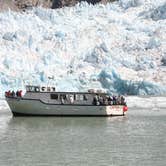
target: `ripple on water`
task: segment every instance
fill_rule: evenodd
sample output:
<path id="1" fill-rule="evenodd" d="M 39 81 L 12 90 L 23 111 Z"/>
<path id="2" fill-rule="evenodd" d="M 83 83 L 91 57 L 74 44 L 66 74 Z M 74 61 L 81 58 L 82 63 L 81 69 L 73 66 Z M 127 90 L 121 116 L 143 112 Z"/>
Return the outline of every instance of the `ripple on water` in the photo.
<path id="1" fill-rule="evenodd" d="M 43 166 L 52 165 L 71 165 L 75 166 L 82 165 L 110 165 L 114 166 L 131 165 L 135 165 L 160 166 L 165 165 L 166 159 L 166 147 L 165 149 L 166 141 L 166 122 L 165 124 L 166 115 L 163 109 L 154 110 L 148 109 L 137 109 L 129 108 L 128 114 L 124 117 L 55 117 L 12 117 L 9 110 L 4 110 L 0 111 L 0 165 L 11 166 L 23 165 L 27 166 L 32 165 L 38 166 L 45 165 Z"/>

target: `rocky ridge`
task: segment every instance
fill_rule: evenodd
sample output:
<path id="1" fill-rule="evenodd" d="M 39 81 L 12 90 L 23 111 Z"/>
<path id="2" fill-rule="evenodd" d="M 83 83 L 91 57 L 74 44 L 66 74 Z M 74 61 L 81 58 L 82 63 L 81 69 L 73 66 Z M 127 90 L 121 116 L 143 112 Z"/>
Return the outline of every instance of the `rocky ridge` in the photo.
<path id="1" fill-rule="evenodd" d="M 94 5 L 94 4 L 98 3 L 102 3 L 106 4 L 105 3 L 114 1 L 116 0 L 0 0 L 0 10 L 6 10 L 10 8 L 10 9 L 18 11 L 19 10 L 23 10 L 34 7 L 40 6 L 48 8 L 57 9 L 55 8 L 60 8 L 66 6 L 73 6 L 78 3 L 82 1 L 85 1 Z"/>

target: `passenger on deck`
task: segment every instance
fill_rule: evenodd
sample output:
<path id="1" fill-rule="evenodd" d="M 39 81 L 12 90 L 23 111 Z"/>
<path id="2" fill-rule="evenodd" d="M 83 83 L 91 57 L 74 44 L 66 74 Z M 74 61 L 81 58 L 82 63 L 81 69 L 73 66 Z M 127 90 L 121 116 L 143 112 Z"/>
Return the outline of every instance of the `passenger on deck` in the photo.
<path id="1" fill-rule="evenodd" d="M 113 104 L 113 100 L 111 96 L 109 96 L 107 100 L 108 100 L 108 105 L 112 105 Z"/>
<path id="2" fill-rule="evenodd" d="M 60 99 L 61 100 L 61 104 L 64 104 L 64 99 L 62 95 Z"/>
<path id="3" fill-rule="evenodd" d="M 117 97 L 115 96 L 113 96 L 113 105 L 114 105 L 118 104 L 116 103 L 117 99 Z"/>
<path id="4" fill-rule="evenodd" d="M 16 97 L 22 97 L 22 90 L 18 91 L 20 90 L 17 90 L 16 95 Z"/>
<path id="5" fill-rule="evenodd" d="M 106 97 L 103 97 L 103 105 L 108 105 L 108 101 Z"/>
<path id="6" fill-rule="evenodd" d="M 20 96 L 19 95 L 19 91 L 17 89 L 16 93 L 16 97 Z"/>
<path id="7" fill-rule="evenodd" d="M 92 104 L 95 105 L 99 105 L 99 98 L 96 94 L 93 99 L 93 100 Z"/>
<path id="8" fill-rule="evenodd" d="M 22 90 L 20 90 L 19 93 L 20 97 L 22 97 Z"/>
<path id="9" fill-rule="evenodd" d="M 121 96 L 121 105 L 125 105 L 126 103 L 125 104 L 125 100 L 124 96 Z"/>
<path id="10" fill-rule="evenodd" d="M 103 97 L 101 96 L 99 96 L 99 105 L 103 105 Z"/>
<path id="11" fill-rule="evenodd" d="M 18 97 L 18 93 L 19 93 L 17 89 L 16 96 L 17 97 Z"/>
<path id="12" fill-rule="evenodd" d="M 71 104 L 73 104 L 74 103 L 74 99 L 72 95 L 70 95 L 69 99 Z"/>
<path id="13" fill-rule="evenodd" d="M 11 92 L 10 89 L 7 93 L 7 96 L 10 97 L 11 96 Z"/>
<path id="14" fill-rule="evenodd" d="M 10 91 L 6 91 L 5 94 L 6 97 L 9 97 L 10 95 Z"/>
<path id="15" fill-rule="evenodd" d="M 13 90 L 11 93 L 12 98 L 13 97 L 15 97 L 15 92 Z"/>
<path id="16" fill-rule="evenodd" d="M 118 105 L 121 105 L 121 96 L 119 94 L 116 100 L 116 104 Z"/>
<path id="17" fill-rule="evenodd" d="M 95 95 L 93 98 L 92 104 L 94 105 L 97 105 L 97 99 Z"/>

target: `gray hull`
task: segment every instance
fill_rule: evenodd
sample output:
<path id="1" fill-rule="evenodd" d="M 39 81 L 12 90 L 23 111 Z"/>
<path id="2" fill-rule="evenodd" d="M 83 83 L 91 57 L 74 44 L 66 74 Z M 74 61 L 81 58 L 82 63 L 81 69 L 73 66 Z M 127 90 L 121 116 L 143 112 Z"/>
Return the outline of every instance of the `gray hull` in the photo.
<path id="1" fill-rule="evenodd" d="M 6 100 L 14 116 L 15 115 L 22 115 L 41 116 L 122 116 L 126 113 L 124 112 L 123 111 L 123 106 L 119 105 L 113 106 L 105 106 L 85 105 L 79 105 L 69 104 L 65 105 L 61 104 L 57 104 L 45 103 L 40 100 L 35 100 L 19 98 L 6 98 Z"/>

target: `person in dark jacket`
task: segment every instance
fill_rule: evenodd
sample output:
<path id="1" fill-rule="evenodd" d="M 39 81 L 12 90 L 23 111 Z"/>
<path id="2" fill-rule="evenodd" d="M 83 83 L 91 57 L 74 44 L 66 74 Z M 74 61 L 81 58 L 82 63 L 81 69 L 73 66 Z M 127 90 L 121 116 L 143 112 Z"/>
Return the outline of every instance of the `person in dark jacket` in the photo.
<path id="1" fill-rule="evenodd" d="M 16 97 L 19 97 L 19 91 L 17 89 L 16 93 Z"/>
<path id="2" fill-rule="evenodd" d="M 116 105 L 117 103 L 117 98 L 114 94 L 113 99 L 113 105 Z"/>
<path id="3" fill-rule="evenodd" d="M 13 90 L 11 93 L 12 98 L 13 97 L 15 97 L 15 92 Z"/>

